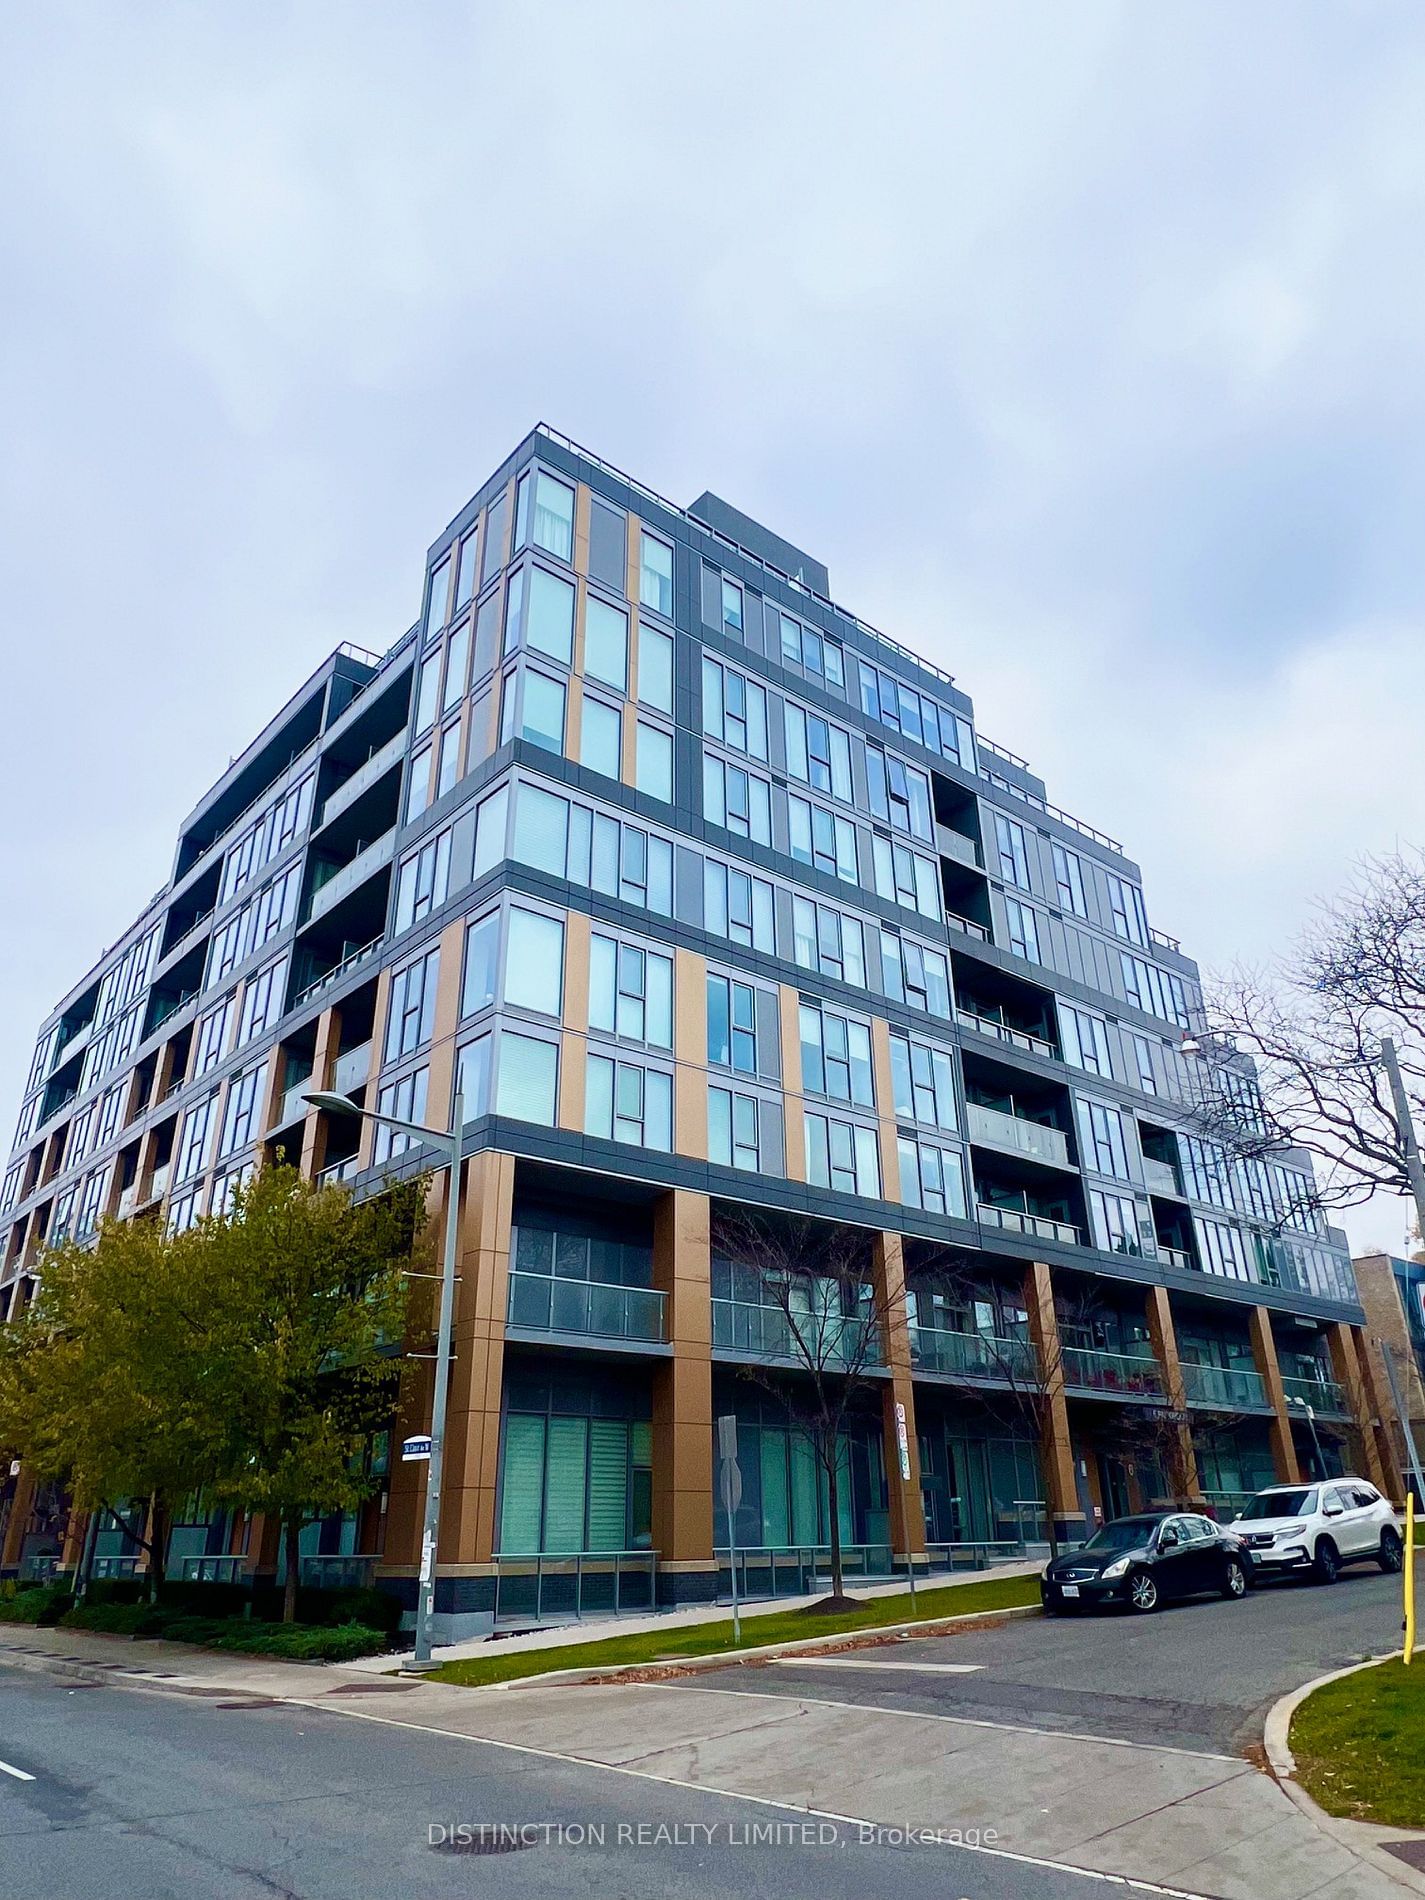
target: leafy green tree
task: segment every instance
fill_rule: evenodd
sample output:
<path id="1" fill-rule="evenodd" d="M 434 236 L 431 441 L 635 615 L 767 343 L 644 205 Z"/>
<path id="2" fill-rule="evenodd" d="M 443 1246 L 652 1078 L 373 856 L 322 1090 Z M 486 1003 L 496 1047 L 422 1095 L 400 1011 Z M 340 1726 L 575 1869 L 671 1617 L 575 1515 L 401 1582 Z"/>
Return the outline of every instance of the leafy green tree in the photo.
<path id="1" fill-rule="evenodd" d="M 212 1401 L 212 1336 L 203 1300 L 203 1241 L 200 1233 L 171 1236 L 156 1222 L 104 1223 L 90 1248 L 68 1242 L 49 1250 L 39 1262 L 37 1295 L 20 1319 L 0 1330 L 0 1439 L 30 1466 L 37 1478 L 63 1480 L 77 1509 L 118 1511 L 131 1499 L 148 1500 L 147 1520 L 135 1534 L 149 1555 L 149 1593 L 156 1599 L 164 1580 L 164 1561 L 173 1503 L 215 1475 L 225 1450 L 223 1419 Z"/>
<path id="2" fill-rule="evenodd" d="M 399 1396 L 406 1329 L 411 1320 L 411 1254 L 424 1220 L 425 1181 L 394 1183 L 383 1193 L 357 1205 L 342 1185 L 314 1186 L 288 1165 L 268 1165 L 237 1191 L 227 1213 L 204 1222 L 199 1228 L 211 1342 L 214 1387 L 225 1422 L 225 1450 L 211 1488 L 212 1496 L 280 1521 L 286 1558 L 284 1620 L 295 1619 L 301 1530 L 329 1513 L 354 1509 L 375 1487 L 362 1465 L 371 1436 L 388 1424 Z"/>

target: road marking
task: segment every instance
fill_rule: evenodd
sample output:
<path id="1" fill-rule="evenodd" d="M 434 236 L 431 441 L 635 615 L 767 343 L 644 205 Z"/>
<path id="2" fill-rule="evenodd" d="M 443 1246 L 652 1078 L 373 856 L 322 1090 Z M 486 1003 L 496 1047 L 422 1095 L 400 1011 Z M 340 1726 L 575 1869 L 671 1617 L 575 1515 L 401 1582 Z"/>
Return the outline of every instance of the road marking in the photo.
<path id="1" fill-rule="evenodd" d="M 879 1661 L 838 1656 L 783 1656 L 772 1659 L 779 1665 L 793 1667 L 807 1666 L 837 1668 L 864 1669 L 881 1671 L 892 1670 L 904 1672 L 961 1675 L 980 1672 L 985 1666 L 962 1663 L 920 1663 Z"/>
<path id="2" fill-rule="evenodd" d="M 36 1780 L 34 1776 L 0 1759 L 0 1771 L 5 1773 L 22 1782 L 32 1782 Z"/>
<path id="3" fill-rule="evenodd" d="M 678 1787 L 692 1793 L 745 1802 L 856 1828 L 888 1826 L 856 1816 L 685 1780 L 561 1751 L 463 1733 L 344 1706 L 293 1698 L 295 1706 L 305 1706 L 315 1712 L 431 1734 L 450 1741 L 462 1741 L 648 1781 L 664 1787 Z M 1153 1894 L 1171 1900 L 1214 1900 L 1211 1896 L 1129 1876 L 995 1847 L 958 1842 L 949 1844 L 954 1850 L 1072 1875 L 1124 1892 Z M 1246 1763 L 1239 1764 L 1248 1773 Z"/>

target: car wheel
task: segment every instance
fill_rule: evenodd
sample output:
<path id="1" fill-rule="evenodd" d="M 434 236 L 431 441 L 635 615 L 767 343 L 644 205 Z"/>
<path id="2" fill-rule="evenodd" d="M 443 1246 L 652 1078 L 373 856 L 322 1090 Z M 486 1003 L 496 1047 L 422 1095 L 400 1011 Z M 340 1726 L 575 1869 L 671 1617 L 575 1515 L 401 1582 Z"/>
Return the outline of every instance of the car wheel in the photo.
<path id="1" fill-rule="evenodd" d="M 1401 1538 L 1393 1528 L 1386 1527 L 1382 1532 L 1377 1562 L 1381 1570 L 1388 1574 L 1395 1574 L 1400 1572 L 1403 1566 L 1403 1550 Z"/>
<path id="2" fill-rule="evenodd" d="M 1158 1609 L 1160 1598 L 1156 1581 L 1148 1571 L 1138 1570 L 1130 1574 L 1128 1586 L 1128 1600 L 1130 1608 L 1137 1613 L 1150 1613 Z"/>
<path id="3" fill-rule="evenodd" d="M 1313 1573 L 1317 1581 L 1322 1584 L 1333 1584 L 1337 1582 L 1340 1572 L 1340 1558 L 1334 1543 L 1328 1538 L 1323 1537 L 1317 1543 L 1313 1564 Z"/>
<path id="4" fill-rule="evenodd" d="M 1248 1578 L 1244 1566 L 1235 1559 L 1230 1559 L 1226 1565 L 1222 1587 L 1222 1595 L 1228 1600 L 1239 1600 L 1246 1595 L 1248 1587 Z"/>

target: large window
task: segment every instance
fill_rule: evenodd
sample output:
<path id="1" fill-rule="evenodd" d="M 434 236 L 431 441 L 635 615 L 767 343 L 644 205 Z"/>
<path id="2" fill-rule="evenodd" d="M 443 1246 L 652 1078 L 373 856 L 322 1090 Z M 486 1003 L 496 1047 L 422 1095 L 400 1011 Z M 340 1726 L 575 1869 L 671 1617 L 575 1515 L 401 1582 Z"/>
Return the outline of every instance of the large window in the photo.
<path id="1" fill-rule="evenodd" d="M 674 643 L 671 636 L 652 626 L 641 625 L 639 630 L 637 696 L 640 703 L 671 717 L 673 711 Z"/>
<path id="2" fill-rule="evenodd" d="M 429 582 L 423 631 L 423 637 L 427 641 L 434 637 L 445 624 L 447 617 L 451 563 L 447 556 L 432 572 Z"/>
<path id="3" fill-rule="evenodd" d="M 516 737 L 562 755 L 564 748 L 566 693 L 565 682 L 531 667 L 520 667 L 505 674 L 501 714 L 501 743 Z"/>
<path id="4" fill-rule="evenodd" d="M 1115 934 L 1141 947 L 1146 947 L 1149 940 L 1148 931 L 1141 890 L 1115 874 L 1104 872 L 1110 903 L 1110 913 Z"/>
<path id="5" fill-rule="evenodd" d="M 414 702 L 413 732 L 418 736 L 428 730 L 434 722 L 438 706 L 441 666 L 441 656 L 438 651 L 430 654 L 422 661 L 418 674 Z"/>
<path id="6" fill-rule="evenodd" d="M 200 1018 L 197 1026 L 196 1043 L 192 1073 L 195 1078 L 202 1076 L 216 1066 L 226 1052 L 234 1006 L 234 993 L 229 993 L 218 1005 Z M 254 986 L 249 984 L 249 995 Z"/>
<path id="7" fill-rule="evenodd" d="M 854 802 L 850 752 L 850 737 L 848 731 L 788 700 L 784 706 L 787 764 L 789 776 L 848 803 Z"/>
<path id="8" fill-rule="evenodd" d="M 764 761 L 768 758 L 767 717 L 767 696 L 764 688 L 738 671 L 706 656 L 703 660 L 703 729 L 705 734 L 733 749 Z"/>
<path id="9" fill-rule="evenodd" d="M 838 690 L 844 689 L 845 677 L 843 651 L 840 644 L 785 613 L 780 613 L 780 640 L 782 660 L 812 678 Z"/>
<path id="10" fill-rule="evenodd" d="M 1087 917 L 1088 913 L 1085 891 L 1082 862 L 1078 855 L 1055 841 L 1051 846 L 1057 897 L 1063 909 L 1081 917 Z"/>
<path id="11" fill-rule="evenodd" d="M 383 1085 L 377 1092 L 378 1113 L 422 1125 L 426 1118 L 429 1075 L 428 1067 L 422 1066 L 398 1080 Z M 374 1157 L 375 1165 L 381 1165 L 416 1144 L 419 1138 L 377 1123 L 375 1134 Z"/>
<path id="12" fill-rule="evenodd" d="M 597 496 L 591 496 L 590 519 L 589 576 L 623 596 L 627 589 L 627 517 L 623 510 L 614 507 Z"/>
<path id="13" fill-rule="evenodd" d="M 958 1150 L 900 1135 L 898 1144 L 902 1204 L 939 1214 L 967 1218 L 967 1212 L 962 1158 Z"/>
<path id="14" fill-rule="evenodd" d="M 174 1179 L 174 1186 L 186 1184 L 201 1173 L 207 1165 L 211 1143 L 217 1094 L 216 1089 L 204 1099 L 191 1105 L 186 1114 L 178 1154 L 178 1164 Z"/>
<path id="15" fill-rule="evenodd" d="M 780 1175 L 784 1172 L 784 1144 L 783 1119 L 780 1103 L 769 1097 L 712 1085 L 708 1091 L 708 1160 L 713 1163 L 748 1171 Z"/>
<path id="16" fill-rule="evenodd" d="M 769 882 L 710 857 L 704 860 L 704 923 L 707 930 L 732 942 L 772 953 L 775 949 L 773 886 Z"/>
<path id="17" fill-rule="evenodd" d="M 1088 1196 L 1098 1245 L 1109 1252 L 1138 1256 L 1143 1252 L 1136 1205 L 1132 1198 L 1093 1189 Z"/>
<path id="18" fill-rule="evenodd" d="M 670 621 L 673 616 L 673 548 L 645 528 L 641 527 L 639 539 L 640 549 L 640 604 Z"/>
<path id="19" fill-rule="evenodd" d="M 441 703 L 442 712 L 448 712 L 464 699 L 467 689 L 467 678 L 471 629 L 471 624 L 468 619 L 450 634 Z"/>
<path id="20" fill-rule="evenodd" d="M 867 988 L 864 930 L 861 920 L 801 896 L 793 896 L 794 958 L 800 966 L 860 988 Z"/>
<path id="21" fill-rule="evenodd" d="M 626 692 L 628 669 L 628 618 L 624 611 L 605 602 L 591 593 L 586 600 L 585 624 L 584 674 L 621 692 Z"/>
<path id="22" fill-rule="evenodd" d="M 772 990 L 759 990 L 752 985 L 711 971 L 707 979 L 708 1063 L 747 1075 L 776 1078 L 780 1071 L 778 994 Z"/>
<path id="23" fill-rule="evenodd" d="M 948 963 L 944 954 L 883 929 L 881 933 L 883 985 L 886 995 L 947 1021 L 951 1014 L 951 995 Z"/>
<path id="24" fill-rule="evenodd" d="M 771 844 L 770 781 L 722 759 L 709 752 L 704 753 L 704 814 L 707 819 L 735 834 L 765 845 Z"/>
<path id="25" fill-rule="evenodd" d="M 1107 1079 L 1111 1076 L 1107 1027 L 1104 1020 L 1090 1012 L 1068 1004 L 1061 997 L 1057 1003 L 1063 1058 L 1066 1063 Z"/>
<path id="26" fill-rule="evenodd" d="M 458 558 L 458 574 L 455 601 L 455 612 L 470 603 L 476 589 L 478 565 L 477 559 L 478 547 L 478 532 L 473 526 L 460 543 Z"/>
<path id="27" fill-rule="evenodd" d="M 564 920 L 514 905 L 510 908 L 505 973 L 504 1000 L 508 1005 L 556 1017 L 561 1015 L 564 943 Z"/>
<path id="28" fill-rule="evenodd" d="M 1248 1261 L 1244 1237 L 1237 1228 L 1201 1215 L 1194 1215 L 1199 1254 L 1205 1271 L 1217 1276 L 1251 1282 L 1257 1278 Z"/>
<path id="29" fill-rule="evenodd" d="M 394 930 L 397 935 L 436 909 L 445 901 L 448 885 L 451 832 L 447 829 L 428 839 L 413 853 L 402 861 L 398 873 Z"/>
<path id="30" fill-rule="evenodd" d="M 877 1131 L 873 1128 L 809 1112 L 804 1116 L 806 1145 L 807 1179 L 812 1185 L 871 1198 L 880 1198 L 880 1175 Z"/>
<path id="31" fill-rule="evenodd" d="M 622 718 L 619 708 L 586 692 L 583 701 L 580 731 L 580 747 L 579 762 L 585 767 L 615 781 L 621 778 Z"/>
<path id="32" fill-rule="evenodd" d="M 1123 1112 L 1116 1107 L 1088 1100 L 1080 1100 L 1079 1107 L 1085 1166 L 1097 1172 L 1122 1180 L 1131 1179 Z"/>
<path id="33" fill-rule="evenodd" d="M 673 1044 L 673 959 L 596 931 L 591 937 L 589 1019 L 591 1029 L 671 1051 Z"/>
<path id="34" fill-rule="evenodd" d="M 515 547 L 520 550 L 530 541 L 566 562 L 572 560 L 575 490 L 542 470 L 525 470 L 517 482 Z"/>
<path id="35" fill-rule="evenodd" d="M 1036 913 L 1031 907 L 1007 895 L 1004 900 L 1008 933 L 1008 944 L 1012 953 L 1026 960 L 1037 963 L 1041 961 Z"/>
<path id="36" fill-rule="evenodd" d="M 500 912 L 494 911 L 469 924 L 465 938 L 461 1006 L 462 1017 L 472 1015 L 491 1005 L 497 994 L 500 933 Z"/>
<path id="37" fill-rule="evenodd" d="M 867 745 L 866 754 L 870 807 L 874 816 L 895 829 L 926 842 L 932 841 L 934 836 L 929 776 L 894 755 L 885 753 L 878 745 Z"/>
<path id="38" fill-rule="evenodd" d="M 1026 835 L 1022 826 L 1002 813 L 995 812 L 994 819 L 999 874 L 1006 881 L 1026 890 L 1030 888 Z"/>
<path id="39" fill-rule="evenodd" d="M 665 916 L 672 911 L 672 845 L 664 838 L 526 783 L 518 787 L 512 854 L 518 861 Z"/>
<path id="40" fill-rule="evenodd" d="M 788 795 L 789 840 L 792 857 L 824 873 L 852 883 L 859 882 L 855 828 L 850 820 L 794 795 Z"/>
<path id="41" fill-rule="evenodd" d="M 953 1061 L 948 1050 L 892 1030 L 890 1037 L 891 1071 L 895 1113 L 898 1119 L 916 1122 L 953 1131 L 957 1128 Z"/>
<path id="42" fill-rule="evenodd" d="M 859 661 L 860 698 L 863 710 L 871 717 L 909 739 L 959 763 L 968 773 L 978 771 L 970 722 L 885 672 Z"/>
<path id="43" fill-rule="evenodd" d="M 673 740 L 670 732 L 643 719 L 636 721 L 635 748 L 635 784 L 637 790 L 664 803 L 671 804 L 673 799 Z"/>
<path id="44" fill-rule="evenodd" d="M 398 972 L 392 980 L 384 1055 L 384 1060 L 389 1063 L 409 1054 L 430 1041 L 433 1032 L 439 953 L 437 948 L 418 958 Z"/>
<path id="45" fill-rule="evenodd" d="M 553 1042 L 517 1033 L 507 1028 L 499 1038 L 497 1097 L 497 1113 L 511 1118 L 550 1126 L 554 1125 L 558 1074 L 558 1046 Z"/>
<path id="46" fill-rule="evenodd" d="M 588 1134 L 667 1152 L 672 1146 L 672 1076 L 667 1072 L 591 1052 L 587 1057 L 585 1130 Z"/>
<path id="47" fill-rule="evenodd" d="M 937 864 L 906 845 L 876 833 L 872 838 L 874 878 L 877 895 L 938 922 L 942 919 L 940 878 Z"/>
<path id="48" fill-rule="evenodd" d="M 572 662 L 575 590 L 573 584 L 536 565 L 530 570 L 525 638 L 529 649 L 542 653 L 566 666 Z"/>
<path id="49" fill-rule="evenodd" d="M 1181 978 L 1175 973 L 1166 971 L 1128 951 L 1120 951 L 1120 967 L 1127 999 L 1143 1011 L 1186 1028 L 1191 1027 L 1187 993 Z"/>
<path id="50" fill-rule="evenodd" d="M 250 1145 L 258 1134 L 257 1121 L 260 1091 L 267 1068 L 264 1060 L 234 1076 L 229 1083 L 218 1153 L 218 1159 L 226 1159 Z"/>
<path id="51" fill-rule="evenodd" d="M 807 1092 L 826 1096 L 851 1106 L 873 1107 L 875 1103 L 869 1026 L 802 998 L 799 1009 L 799 1022 L 803 1087 Z"/>

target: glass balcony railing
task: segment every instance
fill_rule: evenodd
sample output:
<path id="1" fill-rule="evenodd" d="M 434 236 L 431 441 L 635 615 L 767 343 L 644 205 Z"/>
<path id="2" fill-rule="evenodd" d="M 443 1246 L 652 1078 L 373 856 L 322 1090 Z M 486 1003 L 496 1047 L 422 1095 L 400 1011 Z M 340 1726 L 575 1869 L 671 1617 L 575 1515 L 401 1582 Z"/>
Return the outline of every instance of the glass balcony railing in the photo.
<path id="1" fill-rule="evenodd" d="M 1176 1196 L 1181 1194 L 1177 1173 L 1172 1164 L 1144 1155 L 1143 1166 L 1145 1183 L 1150 1192 L 1163 1193 Z"/>
<path id="2" fill-rule="evenodd" d="M 954 1377 L 1033 1383 L 1037 1378 L 1035 1354 L 1031 1341 L 913 1325 L 909 1330 L 912 1365 L 916 1371 Z"/>
<path id="3" fill-rule="evenodd" d="M 1268 1403 L 1264 1383 L 1260 1374 L 1253 1370 L 1183 1362 L 1182 1369 L 1186 1396 L 1189 1403 L 1226 1409 L 1267 1409 Z"/>
<path id="4" fill-rule="evenodd" d="M 1053 1165 L 1069 1166 L 1067 1139 L 1057 1128 L 977 1103 L 967 1103 L 967 1131 L 971 1140 L 1026 1155 Z"/>
<path id="5" fill-rule="evenodd" d="M 1031 1237 L 1058 1241 L 1063 1244 L 1083 1245 L 1083 1232 L 1073 1224 L 1011 1208 L 979 1202 L 977 1206 L 977 1218 L 982 1225 L 997 1226 L 1007 1231 L 1021 1233 Z"/>
<path id="6" fill-rule="evenodd" d="M 559 1278 L 515 1271 L 509 1275 L 507 1322 L 512 1327 L 659 1343 L 665 1340 L 664 1313 L 665 1295 L 659 1290 L 592 1281 Z"/>
<path id="7" fill-rule="evenodd" d="M 805 1365 L 814 1362 L 822 1366 L 883 1364 L 883 1353 L 878 1338 L 866 1336 L 875 1322 L 858 1316 L 797 1314 L 790 1317 L 780 1307 L 726 1299 L 712 1300 L 713 1347 L 742 1351 L 760 1357 L 788 1359 Z"/>
<path id="8" fill-rule="evenodd" d="M 372 1054 L 372 1043 L 368 1041 L 343 1053 L 335 1062 L 333 1076 L 333 1088 L 336 1093 L 349 1096 L 367 1080 L 371 1070 Z"/>
<path id="9" fill-rule="evenodd" d="M 1282 1382 L 1289 1405 L 1294 1404 L 1298 1409 L 1309 1405 L 1318 1415 L 1342 1417 L 1350 1416 L 1344 1389 L 1334 1380 L 1304 1376 L 1283 1376 Z"/>
<path id="10" fill-rule="evenodd" d="M 1195 1271 L 1195 1265 L 1192 1255 L 1185 1250 L 1172 1247 L 1162 1242 L 1158 1242 L 1158 1254 L 1164 1263 L 1180 1271 Z"/>
<path id="11" fill-rule="evenodd" d="M 1053 1044 L 1044 1038 L 1018 1028 L 997 1019 L 983 1016 L 968 1008 L 958 1008 L 956 1013 L 959 1024 L 978 1034 L 1006 1042 L 1029 1053 L 1050 1059 L 1055 1057 L 1056 1052 Z"/>
<path id="12" fill-rule="evenodd" d="M 947 909 L 945 916 L 946 923 L 952 928 L 986 942 L 990 941 L 990 933 L 987 927 L 976 921 L 962 916 Z"/>
<path id="13" fill-rule="evenodd" d="M 979 852 L 974 840 L 968 836 L 948 826 L 936 824 L 936 841 L 939 852 L 970 868 L 979 868 Z"/>
<path id="14" fill-rule="evenodd" d="M 322 1186 L 348 1182 L 354 1179 L 360 1171 L 360 1155 L 353 1154 L 325 1167 L 317 1173 L 315 1178 L 317 1186 Z"/>
<path id="15" fill-rule="evenodd" d="M 283 1128 L 306 1117 L 309 1107 L 304 1098 L 307 1093 L 316 1090 L 317 1084 L 313 1075 L 309 1075 L 288 1087 L 279 1100 L 276 1113 L 270 1125 L 270 1129 Z"/>
<path id="16" fill-rule="evenodd" d="M 1136 1399 L 1162 1397 L 1165 1389 L 1160 1368 L 1155 1360 L 1146 1356 L 1118 1354 L 1104 1350 L 1067 1347 L 1063 1350 L 1063 1368 L 1065 1383 L 1072 1389 Z"/>

